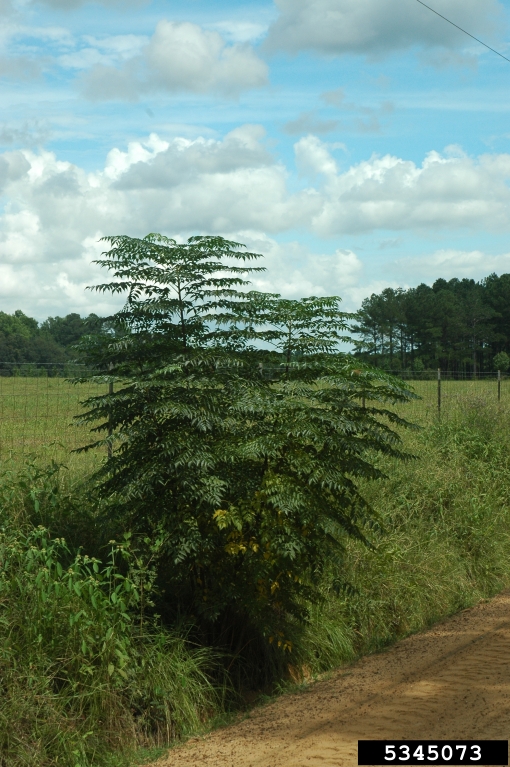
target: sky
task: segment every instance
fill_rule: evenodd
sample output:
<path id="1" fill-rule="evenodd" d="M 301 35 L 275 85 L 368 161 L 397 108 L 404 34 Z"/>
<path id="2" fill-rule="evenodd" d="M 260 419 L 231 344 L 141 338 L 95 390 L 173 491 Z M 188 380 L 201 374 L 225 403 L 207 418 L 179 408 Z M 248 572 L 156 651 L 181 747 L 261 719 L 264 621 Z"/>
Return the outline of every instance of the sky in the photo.
<path id="1" fill-rule="evenodd" d="M 262 254 L 266 271 L 253 281 L 253 287 L 295 298 L 312 295 L 340 295 L 346 311 L 357 310 L 363 298 L 388 286 L 405 288 L 440 278 L 481 278 L 510 271 L 510 64 L 413 0 L 101 0 L 0 0 L 0 311 L 22 310 L 39 319 L 71 312 L 108 314 L 120 304 L 85 288 L 106 280 L 94 261 L 104 249 L 103 236 L 125 234 L 136 238 L 157 231 L 181 241 L 194 234 L 220 234 Z M 509 30 L 510 0 L 427 0 L 430 6 L 510 59 Z"/>

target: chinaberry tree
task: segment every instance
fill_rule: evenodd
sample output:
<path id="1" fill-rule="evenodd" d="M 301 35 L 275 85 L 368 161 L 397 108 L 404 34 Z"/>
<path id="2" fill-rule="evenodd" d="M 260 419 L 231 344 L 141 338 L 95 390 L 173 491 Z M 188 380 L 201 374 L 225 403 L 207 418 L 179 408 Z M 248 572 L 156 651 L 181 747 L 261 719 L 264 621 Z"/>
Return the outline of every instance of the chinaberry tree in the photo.
<path id="1" fill-rule="evenodd" d="M 112 273 L 112 280 L 94 289 L 125 296 L 125 306 L 109 320 L 113 332 L 99 343 L 91 336 L 81 343 L 81 355 L 100 368 L 95 379 L 115 383 L 115 393 L 89 398 L 84 419 L 98 436 L 87 448 L 111 446 L 110 456 L 96 473 L 97 488 L 112 516 L 137 533 L 164 536 L 165 554 L 160 567 L 160 586 L 166 593 L 166 613 L 184 611 L 215 632 L 218 640 L 240 648 L 246 625 L 255 625 L 260 634 L 288 649 L 287 622 L 306 618 L 306 599 L 313 599 L 324 567 L 336 568 L 340 579 L 343 546 L 348 535 L 365 541 L 376 518 L 358 489 L 359 480 L 382 476 L 374 461 L 377 453 L 406 458 L 394 425 L 406 423 L 387 406 L 412 396 L 397 381 L 363 365 L 338 349 L 347 322 L 336 297 L 292 300 L 248 290 L 250 276 L 262 269 L 255 264 L 258 256 L 221 237 L 193 237 L 183 244 L 153 233 L 142 240 L 123 236 L 105 238 L 110 246 L 98 263 Z"/>

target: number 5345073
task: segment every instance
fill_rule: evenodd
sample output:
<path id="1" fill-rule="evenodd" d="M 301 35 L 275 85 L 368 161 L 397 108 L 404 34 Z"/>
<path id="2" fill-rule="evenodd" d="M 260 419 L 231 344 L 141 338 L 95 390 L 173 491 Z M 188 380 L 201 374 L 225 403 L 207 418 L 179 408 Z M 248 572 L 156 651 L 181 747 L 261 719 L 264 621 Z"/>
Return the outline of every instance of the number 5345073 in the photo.
<path id="1" fill-rule="evenodd" d="M 440 759 L 447 762 L 453 759 L 454 755 L 462 761 L 475 762 L 481 760 L 481 747 L 475 744 L 467 745 L 456 745 L 453 747 L 449 745 L 444 745 L 441 747 L 431 744 L 425 745 L 418 745 L 412 752 L 409 746 L 404 744 L 397 746 L 391 745 L 385 745 L 385 760 L 394 762 L 396 760 L 404 762 L 411 760 L 433 762 Z"/>

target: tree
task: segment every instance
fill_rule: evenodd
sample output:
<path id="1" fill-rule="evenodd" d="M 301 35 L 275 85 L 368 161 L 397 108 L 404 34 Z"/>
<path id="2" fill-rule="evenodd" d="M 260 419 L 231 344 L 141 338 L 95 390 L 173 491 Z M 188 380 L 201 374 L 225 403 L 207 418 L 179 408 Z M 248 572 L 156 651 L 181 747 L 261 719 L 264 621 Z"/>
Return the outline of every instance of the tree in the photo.
<path id="1" fill-rule="evenodd" d="M 358 338 L 355 342 L 356 352 L 361 358 L 381 366 L 393 365 L 399 352 L 401 367 L 415 369 L 415 360 L 420 359 L 427 368 L 440 368 L 456 374 L 491 370 L 494 355 L 501 351 L 510 352 L 510 275 L 491 275 L 480 282 L 469 279 L 438 279 L 430 286 L 423 284 L 407 290 L 389 288 L 364 300 L 351 330 Z"/>
<path id="2" fill-rule="evenodd" d="M 305 617 L 305 597 L 312 597 L 322 570 L 333 561 L 341 577 L 341 554 L 346 535 L 367 540 L 367 528 L 377 520 L 358 489 L 358 479 L 382 476 L 372 459 L 376 452 L 404 458 L 399 438 L 390 425 L 406 423 L 386 407 L 387 402 L 406 401 L 411 395 L 395 380 L 365 367 L 336 349 L 344 323 L 336 297 L 286 302 L 278 296 L 244 292 L 247 276 L 261 268 L 248 265 L 259 256 L 243 252 L 239 244 L 216 237 L 194 237 L 182 245 L 156 234 L 140 240 L 124 237 L 106 238 L 111 247 L 99 262 L 114 273 L 115 280 L 96 289 L 127 294 L 126 306 L 110 320 L 124 332 L 106 343 L 104 361 L 110 354 L 111 374 L 99 379 L 115 382 L 116 393 L 90 398 L 84 421 L 94 427 L 99 437 L 88 449 L 110 443 L 117 448 L 96 475 L 97 489 L 114 519 L 145 535 L 160 534 L 165 539 L 165 555 L 160 572 L 160 585 L 167 595 L 164 613 L 184 611 L 238 648 L 247 623 L 284 646 L 287 621 Z M 282 373 L 275 381 L 260 375 L 260 363 L 276 360 Z M 85 357 L 92 341 L 90 337 L 82 343 Z M 268 341 L 276 345 L 276 351 L 267 350 Z"/>
<path id="3" fill-rule="evenodd" d="M 232 313 L 223 313 L 219 319 L 228 325 L 230 334 L 238 333 L 240 327 L 254 339 L 263 341 L 277 352 L 275 359 L 279 362 L 284 361 L 285 374 L 289 373 L 291 362 L 305 358 L 310 360 L 325 353 L 332 353 L 337 350 L 339 342 L 351 340 L 343 334 L 348 329 L 347 320 L 352 316 L 340 311 L 341 300 L 338 296 L 326 297 L 309 297 L 296 300 L 284 299 L 277 294 L 270 294 L 251 291 L 245 295 L 244 301 L 240 301 L 236 304 Z"/>
<path id="4" fill-rule="evenodd" d="M 493 362 L 494 364 L 494 368 L 499 371 L 505 372 L 509 369 L 510 365 L 510 358 L 506 352 L 499 352 L 494 358 Z"/>
<path id="5" fill-rule="evenodd" d="M 67 348 L 77 343 L 83 335 L 101 331 L 102 319 L 92 312 L 88 317 L 83 318 L 77 313 L 71 313 L 63 317 L 48 317 L 40 326 L 41 331 L 48 334 L 62 347 Z"/>
<path id="6" fill-rule="evenodd" d="M 68 359 L 64 349 L 51 337 L 40 330 L 37 320 L 26 315 L 21 310 L 17 310 L 11 315 L 0 311 L 0 353 L 1 373 L 9 373 L 20 364 L 33 363 L 40 366 L 49 363 L 61 363 Z"/>

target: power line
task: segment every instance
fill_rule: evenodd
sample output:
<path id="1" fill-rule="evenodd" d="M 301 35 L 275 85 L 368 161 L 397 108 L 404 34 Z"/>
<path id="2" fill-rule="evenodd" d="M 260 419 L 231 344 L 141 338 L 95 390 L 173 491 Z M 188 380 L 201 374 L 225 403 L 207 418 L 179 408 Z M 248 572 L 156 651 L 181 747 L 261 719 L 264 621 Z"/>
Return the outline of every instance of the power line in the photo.
<path id="1" fill-rule="evenodd" d="M 510 63 L 510 58 L 508 58 L 482 41 L 453 22 L 425 3 L 420 0 L 416 1 L 444 20 L 485 47 L 499 56 L 505 60 Z"/>

